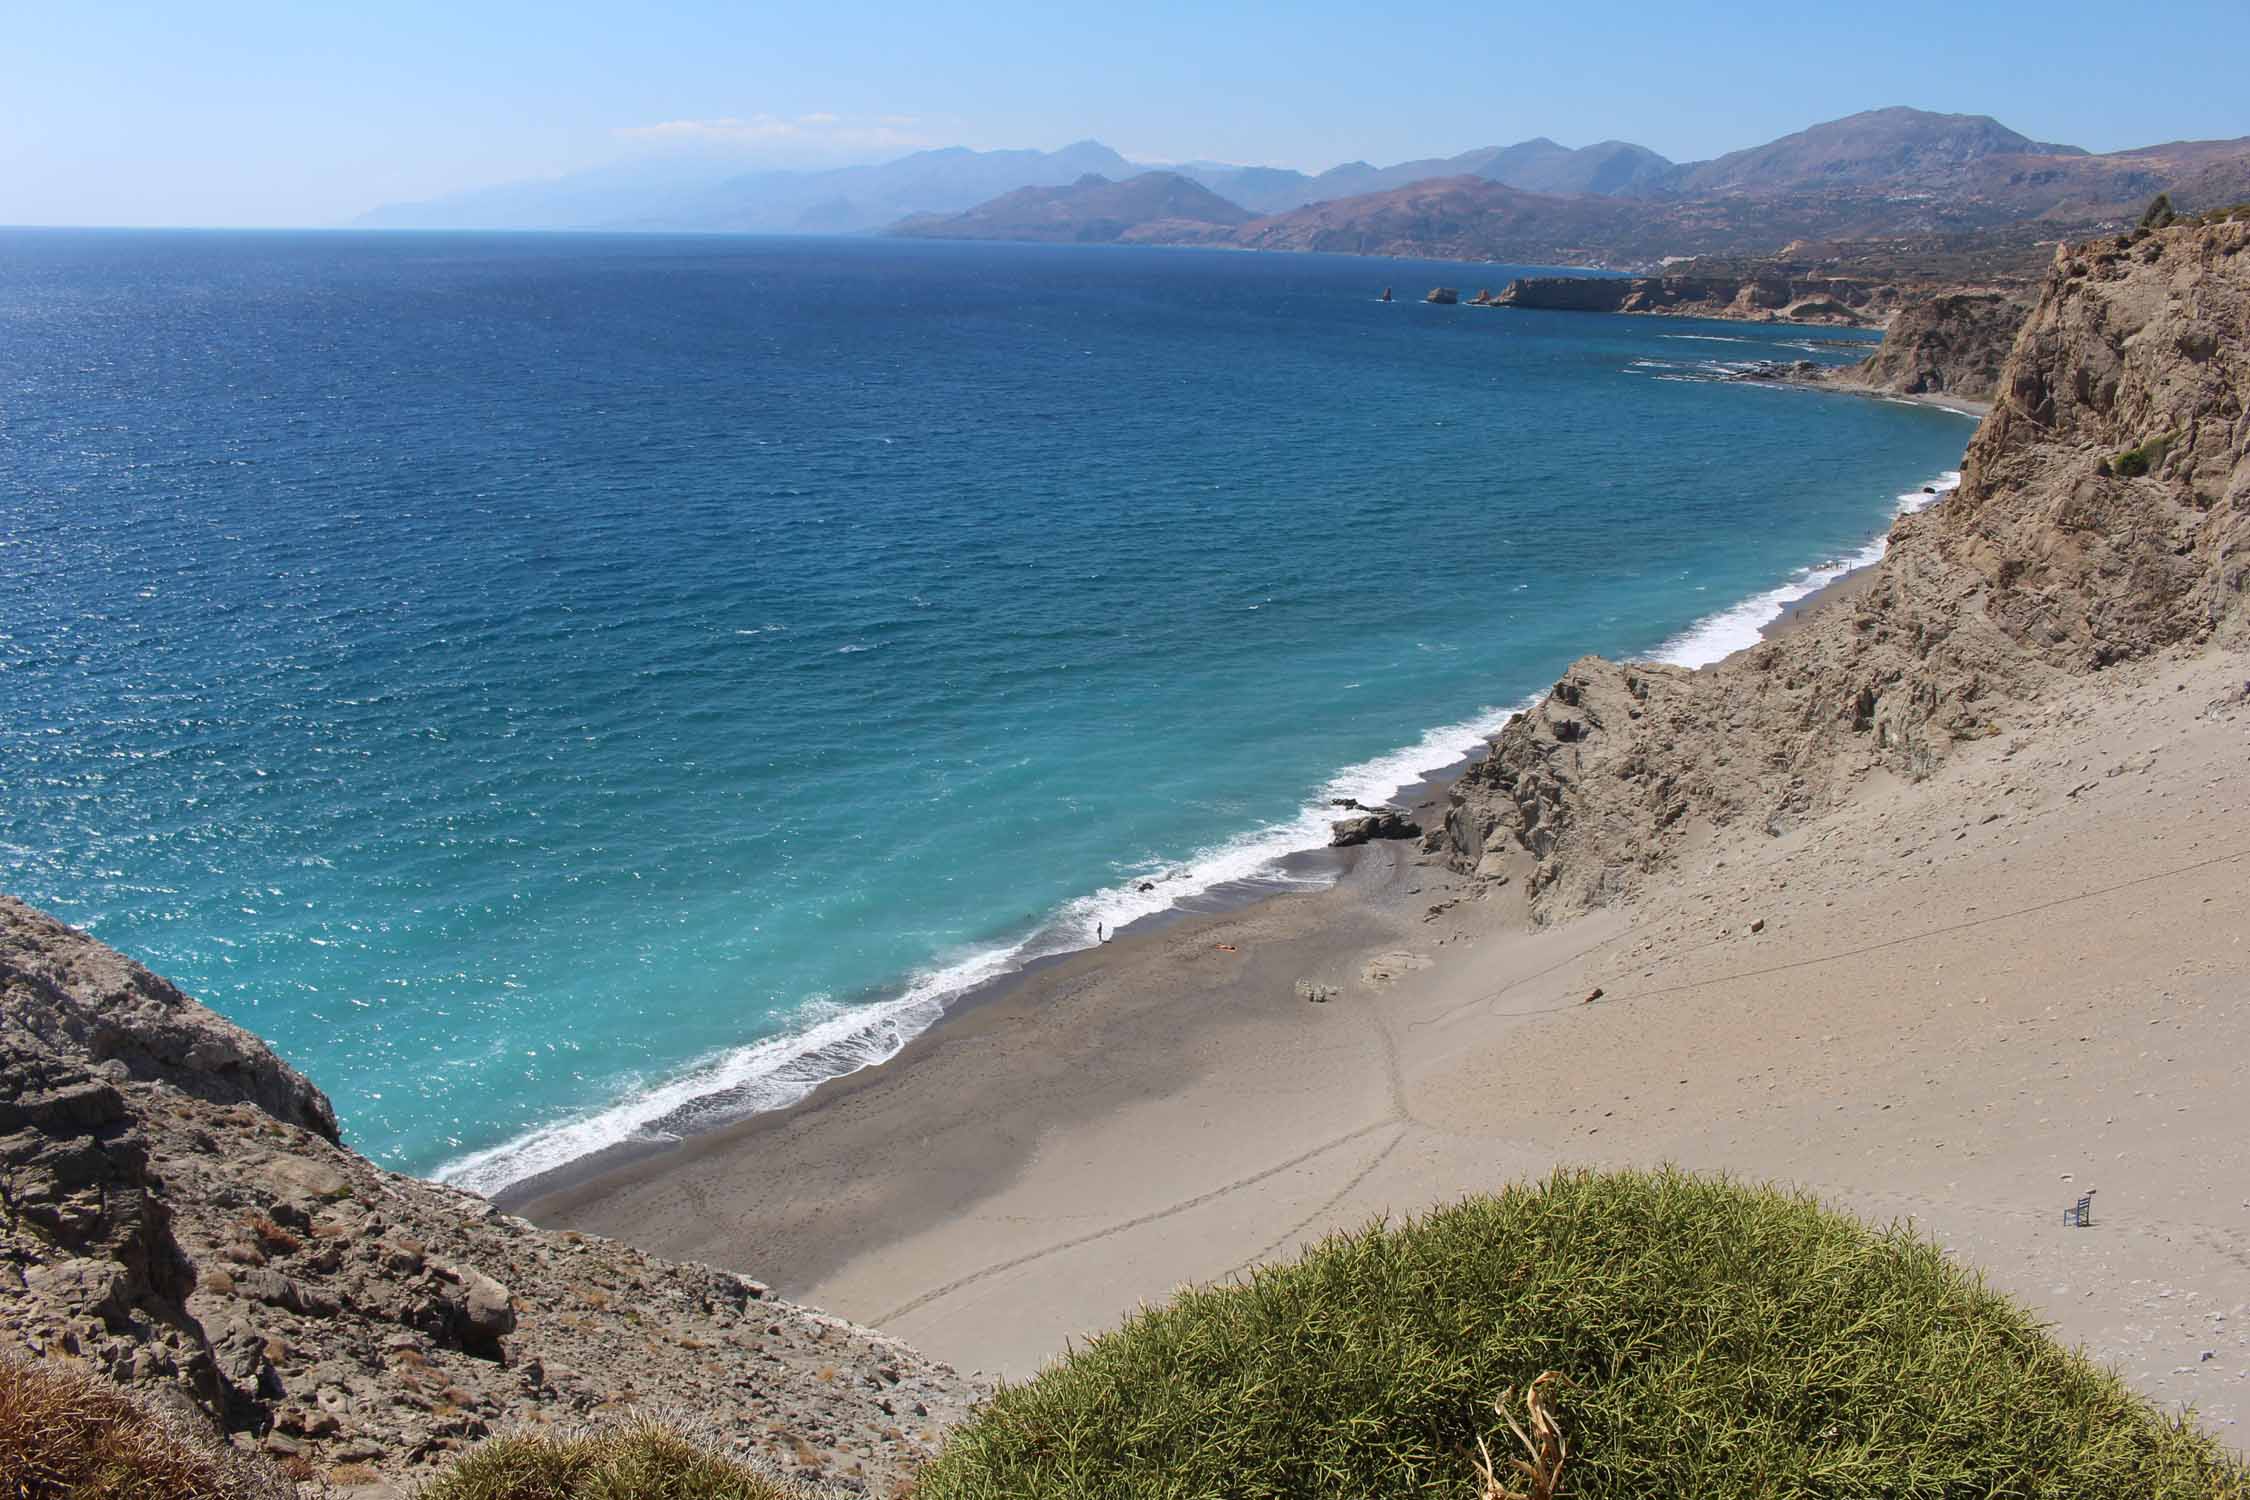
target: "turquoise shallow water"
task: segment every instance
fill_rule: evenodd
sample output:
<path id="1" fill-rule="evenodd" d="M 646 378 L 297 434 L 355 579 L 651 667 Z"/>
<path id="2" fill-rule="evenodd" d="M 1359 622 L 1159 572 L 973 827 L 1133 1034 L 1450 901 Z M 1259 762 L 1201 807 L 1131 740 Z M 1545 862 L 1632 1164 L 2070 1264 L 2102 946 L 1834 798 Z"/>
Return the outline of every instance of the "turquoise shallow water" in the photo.
<path id="1" fill-rule="evenodd" d="M 1501 285 L 1506 269 L 1198 252 L 719 238 L 5 233 L 0 244 L 0 845 L 6 886 L 141 958 L 271 1039 L 334 1095 L 353 1141 L 386 1163 L 491 1188 L 614 1139 L 786 1101 L 834 1070 L 887 1055 L 965 986 L 1317 842 L 1325 796 L 1377 797 L 1457 754 L 1583 650 L 1711 659 L 1877 539 L 1893 514 L 1957 464 L 1971 424 L 1929 408 L 1714 380 L 1729 360 L 1852 356 L 1797 329 L 1377 303 L 1380 286 Z"/>

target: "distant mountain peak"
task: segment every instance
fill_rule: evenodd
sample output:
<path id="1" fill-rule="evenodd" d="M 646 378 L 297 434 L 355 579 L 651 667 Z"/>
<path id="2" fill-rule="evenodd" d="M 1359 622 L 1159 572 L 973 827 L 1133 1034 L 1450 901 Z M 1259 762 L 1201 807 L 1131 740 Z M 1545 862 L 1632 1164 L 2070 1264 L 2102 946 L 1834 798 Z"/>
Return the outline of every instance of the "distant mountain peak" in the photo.
<path id="1" fill-rule="evenodd" d="M 1249 212 L 1178 172 L 1146 171 L 1118 183 L 1091 173 L 1066 186 L 1021 188 L 956 215 L 919 215 L 894 226 L 895 233 L 922 238 L 987 239 L 1073 243 L 1100 243 L 1154 239 L 1167 242 L 1221 238 L 1253 217 Z"/>
<path id="2" fill-rule="evenodd" d="M 1947 114 L 1897 104 L 1815 124 L 1773 141 L 1683 169 L 1669 186 L 1683 193 L 1784 191 L 1805 186 L 1858 187 L 1895 181 L 1925 188 L 1936 186 L 1994 156 L 2086 154 L 2078 148 L 2033 141 L 1987 115 Z"/>

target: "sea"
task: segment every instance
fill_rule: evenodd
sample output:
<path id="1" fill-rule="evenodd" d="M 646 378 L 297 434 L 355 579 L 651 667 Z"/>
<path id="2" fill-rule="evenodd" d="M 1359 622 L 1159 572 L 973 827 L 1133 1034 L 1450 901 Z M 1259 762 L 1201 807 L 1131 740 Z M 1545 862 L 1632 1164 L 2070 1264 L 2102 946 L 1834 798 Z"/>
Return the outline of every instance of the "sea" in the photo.
<path id="1" fill-rule="evenodd" d="M 1462 756 L 1586 651 L 1704 664 L 1751 643 L 1787 603 L 1879 553 L 1890 521 L 1951 488 L 1972 422 L 1933 407 L 1725 378 L 1759 359 L 1854 360 L 1873 335 L 1793 327 L 1427 305 L 1429 287 L 1500 288 L 1520 267 L 1197 250 L 722 236 L 0 231 L 0 885 L 134 956 L 269 1040 L 334 1098 L 350 1142 L 384 1164 L 491 1192 L 615 1143 L 667 1138 L 798 1099 L 823 1079 L 886 1059 L 972 988 L 1146 916 L 1330 876 L 1286 856 L 1324 844 L 1334 797 L 1374 802 Z"/>

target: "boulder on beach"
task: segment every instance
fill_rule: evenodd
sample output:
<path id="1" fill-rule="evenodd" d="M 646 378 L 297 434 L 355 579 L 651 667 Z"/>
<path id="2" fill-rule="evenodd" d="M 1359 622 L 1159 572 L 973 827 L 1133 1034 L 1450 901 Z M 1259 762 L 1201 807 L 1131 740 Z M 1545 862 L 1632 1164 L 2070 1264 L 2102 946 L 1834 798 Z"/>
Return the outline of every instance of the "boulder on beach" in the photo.
<path id="1" fill-rule="evenodd" d="M 1380 839 L 1419 838 L 1422 834 L 1421 826 L 1398 809 L 1385 808 L 1371 810 L 1362 816 L 1333 822 L 1330 848 L 1352 847 Z"/>

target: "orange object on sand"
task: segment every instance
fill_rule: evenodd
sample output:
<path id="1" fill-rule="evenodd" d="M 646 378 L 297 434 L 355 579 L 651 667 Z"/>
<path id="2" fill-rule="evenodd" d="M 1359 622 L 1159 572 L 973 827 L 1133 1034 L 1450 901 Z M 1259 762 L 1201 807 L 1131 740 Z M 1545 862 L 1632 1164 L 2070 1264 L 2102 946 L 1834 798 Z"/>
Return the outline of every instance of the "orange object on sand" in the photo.
<path id="1" fill-rule="evenodd" d="M 1229 952 L 1233 952 L 1237 951 L 1236 946 L 1231 944 L 1220 943 L 1215 945 L 1218 951 Z"/>

